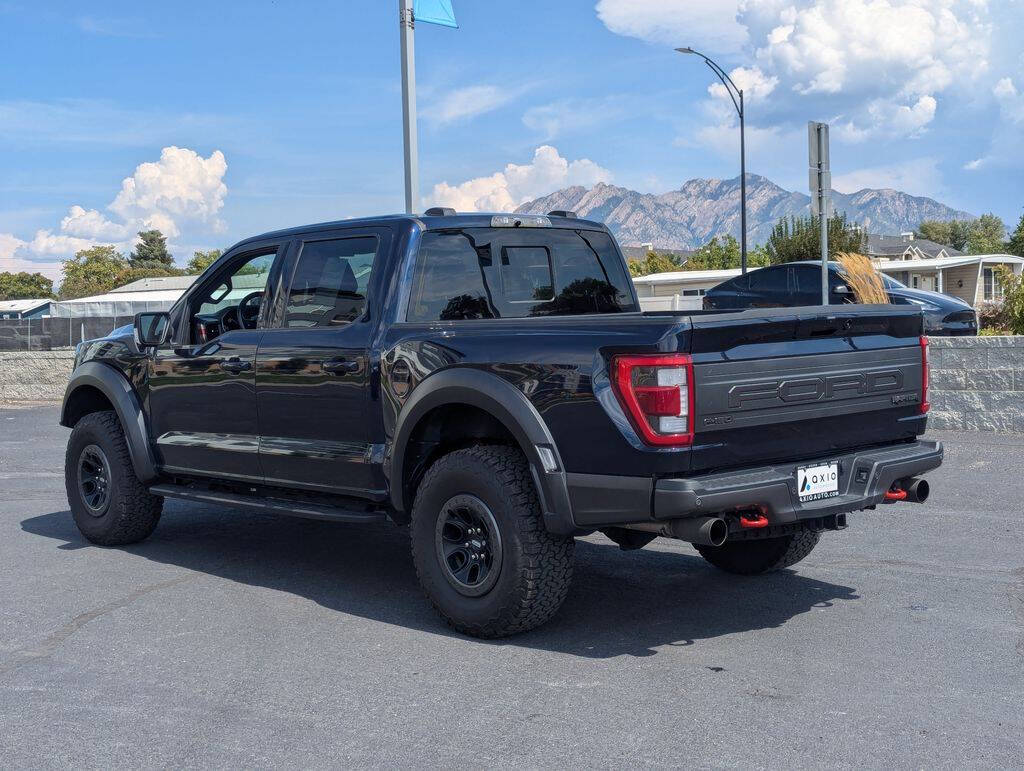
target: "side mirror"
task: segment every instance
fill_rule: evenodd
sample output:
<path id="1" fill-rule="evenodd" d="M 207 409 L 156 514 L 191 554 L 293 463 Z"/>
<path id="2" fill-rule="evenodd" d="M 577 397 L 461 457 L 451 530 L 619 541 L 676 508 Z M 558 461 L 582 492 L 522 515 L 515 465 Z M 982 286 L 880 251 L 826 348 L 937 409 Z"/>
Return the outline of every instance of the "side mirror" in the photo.
<path id="1" fill-rule="evenodd" d="M 168 312 L 143 312 L 135 315 L 134 324 L 134 329 L 136 341 L 139 347 L 154 347 L 163 344 L 168 339 L 170 328 L 170 317 Z"/>
<path id="2" fill-rule="evenodd" d="M 843 296 L 847 296 L 851 294 L 851 290 L 847 285 L 843 284 L 839 284 L 832 288 L 831 292 L 836 295 Z"/>

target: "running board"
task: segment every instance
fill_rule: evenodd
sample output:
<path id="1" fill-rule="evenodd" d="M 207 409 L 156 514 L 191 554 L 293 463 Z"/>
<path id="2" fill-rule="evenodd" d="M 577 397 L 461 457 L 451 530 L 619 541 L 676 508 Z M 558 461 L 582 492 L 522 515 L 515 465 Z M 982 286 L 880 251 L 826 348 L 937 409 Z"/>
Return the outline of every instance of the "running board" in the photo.
<path id="1" fill-rule="evenodd" d="M 224 491 L 213 491 L 172 484 L 159 484 L 149 488 L 150 494 L 212 504 L 253 509 L 280 514 L 305 518 L 350 523 L 370 523 L 387 521 L 386 515 L 379 511 L 358 511 L 320 504 L 298 501 L 292 501 L 276 498 L 264 498 L 237 494 Z"/>

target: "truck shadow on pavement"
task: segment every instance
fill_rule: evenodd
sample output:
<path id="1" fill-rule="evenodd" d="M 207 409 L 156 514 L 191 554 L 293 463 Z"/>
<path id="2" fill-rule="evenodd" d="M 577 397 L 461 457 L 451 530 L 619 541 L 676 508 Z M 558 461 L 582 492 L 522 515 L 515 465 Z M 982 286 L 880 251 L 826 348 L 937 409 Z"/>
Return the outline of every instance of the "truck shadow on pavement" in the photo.
<path id="1" fill-rule="evenodd" d="M 797 615 L 831 607 L 838 601 L 859 599 L 855 589 L 788 571 L 750 579 L 717 572 L 686 545 L 671 543 L 672 551 L 648 549 L 627 553 L 600 537 L 577 542 L 574 583 L 560 613 L 542 628 L 504 640 L 480 642 L 485 645 L 525 647 L 600 659 L 623 655 L 654 656 L 660 646 L 686 646 L 725 635 L 779 627 Z M 411 562 L 407 531 L 390 525 L 343 525 L 168 501 L 158 529 L 146 542 L 120 549 L 125 553 L 230 581 L 287 592 L 311 600 L 328 609 L 431 633 L 463 638 L 437 617 L 419 589 Z M 81 537 L 67 510 L 29 518 L 20 523 L 25 532 L 61 541 L 60 549 L 97 548 Z M 125 571 L 133 570 L 133 561 L 125 560 Z"/>

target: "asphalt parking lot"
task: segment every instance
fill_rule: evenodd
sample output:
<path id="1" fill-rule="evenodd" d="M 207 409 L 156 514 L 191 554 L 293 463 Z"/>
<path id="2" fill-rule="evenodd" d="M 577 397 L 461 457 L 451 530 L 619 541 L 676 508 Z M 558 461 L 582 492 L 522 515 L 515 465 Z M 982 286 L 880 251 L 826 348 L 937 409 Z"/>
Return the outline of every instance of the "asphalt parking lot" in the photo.
<path id="1" fill-rule="evenodd" d="M 485 643 L 452 633 L 439 621 L 417 588 L 404 531 L 387 526 L 347 526 L 170 502 L 152 539 L 128 548 L 95 548 L 80 537 L 67 511 L 62 474 L 65 437 L 53 406 L 0 411 L 0 767 L 472 766 L 1018 767 L 1024 764 L 1024 529 L 1021 524 L 1023 438 L 946 433 L 947 463 L 931 477 L 934 497 L 924 506 L 901 504 L 855 515 L 848 531 L 827 534 L 813 554 L 791 571 L 751 580 L 717 573 L 686 545 L 660 540 L 641 552 L 624 553 L 599 535 L 578 543 L 575 584 L 560 615 L 544 628 L 509 640 Z"/>

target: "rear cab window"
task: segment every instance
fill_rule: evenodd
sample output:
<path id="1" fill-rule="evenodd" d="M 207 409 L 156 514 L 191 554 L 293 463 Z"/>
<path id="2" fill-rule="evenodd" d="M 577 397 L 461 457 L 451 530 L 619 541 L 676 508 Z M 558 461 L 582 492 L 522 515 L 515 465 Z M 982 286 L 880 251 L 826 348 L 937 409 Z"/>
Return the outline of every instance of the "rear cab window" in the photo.
<path id="1" fill-rule="evenodd" d="M 406 320 L 416 322 L 633 312 L 638 310 L 621 257 L 610 235 L 602 231 L 555 228 L 465 228 L 424 232 L 415 263 Z"/>

